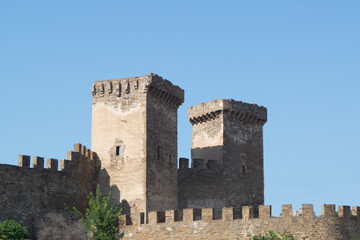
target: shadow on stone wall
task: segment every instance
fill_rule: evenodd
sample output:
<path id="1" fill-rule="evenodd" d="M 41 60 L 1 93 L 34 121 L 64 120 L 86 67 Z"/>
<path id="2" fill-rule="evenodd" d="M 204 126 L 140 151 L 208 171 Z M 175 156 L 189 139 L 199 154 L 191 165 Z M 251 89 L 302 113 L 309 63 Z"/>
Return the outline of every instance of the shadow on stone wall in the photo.
<path id="1" fill-rule="evenodd" d="M 195 148 L 191 149 L 192 163 L 192 168 L 196 168 L 200 169 L 207 168 L 214 168 L 221 169 L 222 167 L 222 160 L 223 158 L 224 146 L 222 145 L 218 146 L 216 146 L 200 148 Z"/>
<path id="2" fill-rule="evenodd" d="M 106 169 L 101 169 L 99 173 L 99 177 L 97 182 L 100 186 L 101 192 L 103 196 L 107 196 L 110 192 L 111 194 L 111 202 L 117 207 L 122 208 L 122 214 L 126 214 L 129 215 L 130 213 L 130 206 L 127 200 L 123 199 L 122 201 L 121 198 L 121 193 L 119 189 L 116 185 L 110 185 L 110 176 L 107 171 Z"/>

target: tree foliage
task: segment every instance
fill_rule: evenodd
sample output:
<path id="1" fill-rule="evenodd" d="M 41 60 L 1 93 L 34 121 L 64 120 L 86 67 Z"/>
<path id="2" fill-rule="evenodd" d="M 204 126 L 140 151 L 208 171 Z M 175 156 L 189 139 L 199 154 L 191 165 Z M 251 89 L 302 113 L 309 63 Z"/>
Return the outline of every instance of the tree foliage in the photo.
<path id="1" fill-rule="evenodd" d="M 75 212 L 80 216 L 80 221 L 83 225 L 91 234 L 91 238 L 95 240 L 114 240 L 118 239 L 119 232 L 118 225 L 119 216 L 121 215 L 121 209 L 114 207 L 110 202 L 110 192 L 107 197 L 102 197 L 99 185 L 97 185 L 95 196 L 91 191 L 88 196 L 89 202 L 89 206 L 86 210 L 84 216 L 81 212 L 74 208 Z"/>
<path id="2" fill-rule="evenodd" d="M 270 230 L 268 233 L 264 234 L 260 234 L 253 237 L 252 240 L 296 240 L 293 235 L 285 231 L 284 233 L 280 234 Z"/>
<path id="3" fill-rule="evenodd" d="M 24 238 L 25 238 L 29 237 L 29 233 L 25 226 L 19 223 L 15 220 L 11 219 L 8 219 L 1 222 L 0 223 L 0 239 L 15 240 L 21 240 Z"/>

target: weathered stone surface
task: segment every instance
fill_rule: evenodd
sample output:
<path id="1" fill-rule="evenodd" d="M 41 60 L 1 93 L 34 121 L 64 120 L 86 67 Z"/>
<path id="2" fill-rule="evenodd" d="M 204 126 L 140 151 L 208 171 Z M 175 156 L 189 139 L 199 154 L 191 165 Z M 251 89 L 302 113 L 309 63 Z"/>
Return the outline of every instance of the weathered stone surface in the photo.
<path id="1" fill-rule="evenodd" d="M 92 131 L 92 149 L 96 151 L 101 161 L 101 169 L 98 181 L 103 191 L 111 191 L 113 201 L 123 208 L 125 213 L 131 212 L 136 213 L 178 208 L 177 183 L 177 110 L 184 100 L 184 91 L 166 80 L 154 74 L 144 76 L 129 78 L 108 80 L 95 82 L 93 86 Z"/>
<path id="2" fill-rule="evenodd" d="M 293 234 L 296 239 L 311 240 L 342 240 L 357 239 L 360 234 L 360 216 L 346 217 L 333 217 L 325 216 L 315 217 L 301 216 L 295 217 L 291 215 L 284 217 L 275 217 L 249 218 L 247 214 L 241 219 L 233 219 L 230 217 L 231 213 L 231 209 L 223 209 L 223 220 L 210 220 L 211 210 L 206 209 L 202 219 L 194 222 L 190 219 L 193 215 L 192 209 L 184 209 L 184 221 L 179 221 L 154 224 L 145 224 L 138 226 L 125 226 L 124 239 L 157 239 L 155 240 L 168 239 L 237 239 L 241 240 L 250 239 L 249 237 L 272 230 L 280 233 L 287 231 Z M 259 209 L 264 210 L 268 212 L 271 206 L 259 206 Z M 306 204 L 305 208 L 309 210 L 312 206 Z M 245 206 L 246 210 L 251 210 L 252 206 Z M 287 210 L 291 205 L 285 205 Z"/>
<path id="3" fill-rule="evenodd" d="M 195 208 L 208 207 L 215 208 L 215 218 L 221 218 L 221 209 L 224 207 L 232 207 L 235 211 L 235 218 L 237 218 L 241 212 L 241 206 L 246 205 L 253 205 L 257 215 L 257 206 L 264 203 L 263 151 L 263 139 L 262 128 L 267 119 L 267 112 L 266 108 L 253 104 L 248 104 L 243 102 L 231 100 L 219 99 L 196 105 L 188 109 L 188 113 L 189 121 L 193 124 L 192 145 L 191 153 L 192 157 L 192 169 L 179 168 L 179 208 Z"/>
<path id="4" fill-rule="evenodd" d="M 33 231 L 34 223 L 48 212 L 60 212 L 70 216 L 74 214 L 73 207 L 78 209 L 84 211 L 88 204 L 87 196 L 89 192 L 94 190 L 95 168 L 95 155 L 92 153 L 90 158 L 78 152 L 71 152 L 71 157 L 68 161 L 72 164 L 65 165 L 61 172 L 54 168 L 58 160 L 52 159 L 44 170 L 44 159 L 40 157 L 33 157 L 33 164 L 34 168 L 29 168 L 30 164 L 30 156 L 19 155 L 21 162 L 27 164 L 21 164 L 23 167 L 0 164 L 0 220 L 11 218 L 16 219 L 30 228 L 29 230 Z"/>

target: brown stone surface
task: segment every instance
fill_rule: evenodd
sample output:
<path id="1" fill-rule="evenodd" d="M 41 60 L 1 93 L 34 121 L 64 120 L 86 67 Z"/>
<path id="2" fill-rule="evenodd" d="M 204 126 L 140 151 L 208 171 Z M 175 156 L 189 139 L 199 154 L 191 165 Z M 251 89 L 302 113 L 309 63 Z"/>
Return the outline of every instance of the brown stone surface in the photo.
<path id="1" fill-rule="evenodd" d="M 177 110 L 184 100 L 184 91 L 166 80 L 154 74 L 144 76 L 129 78 L 108 80 L 95 82 L 92 89 L 93 98 L 92 119 L 92 149 L 96 151 L 101 161 L 101 169 L 98 181 L 103 192 L 111 191 L 113 202 L 123 208 L 125 213 L 136 214 L 140 212 L 146 213 L 150 211 L 155 211 L 178 208 L 177 183 Z"/>
<path id="2" fill-rule="evenodd" d="M 67 164 L 63 165 L 63 169 L 58 171 L 52 167 L 57 165 L 57 160 L 52 159 L 44 170 L 44 160 L 40 157 L 33 158 L 33 164 L 34 168 L 29 168 L 30 164 L 30 156 L 19 155 L 19 166 L 15 166 L 0 164 L 0 220 L 11 218 L 15 219 L 28 226 L 32 232 L 33 228 L 35 222 L 48 212 L 61 212 L 70 216 L 74 214 L 73 207 L 83 211 L 87 206 L 87 196 L 89 192 L 94 190 L 95 168 L 95 154 L 91 152 L 88 156 L 84 155 L 79 152 L 75 152 L 69 151 Z"/>
<path id="3" fill-rule="evenodd" d="M 360 216 L 342 217 L 333 217 L 329 216 L 311 217 L 303 216 L 295 217 L 291 216 L 283 217 L 259 218 L 237 219 L 233 220 L 228 218 L 230 209 L 224 209 L 223 220 L 214 220 L 209 222 L 208 215 L 211 211 L 208 209 L 202 209 L 205 213 L 202 220 L 194 221 L 176 221 L 171 223 L 145 224 L 138 226 L 125 226 L 124 239 L 152 239 L 156 240 L 167 239 L 224 239 L 236 239 L 241 240 L 250 239 L 249 237 L 272 230 L 280 233 L 287 231 L 293 234 L 298 240 L 344 240 L 357 239 L 360 235 Z M 184 209 L 184 217 L 191 215 L 193 209 Z M 304 204 L 309 212 L 313 211 L 311 204 Z M 268 211 L 270 206 L 260 206 L 260 209 Z M 288 210 L 290 205 L 284 205 Z M 248 209 L 253 208 L 250 205 Z"/>
<path id="4" fill-rule="evenodd" d="M 271 210 L 271 206 L 269 205 L 260 205 L 259 208 L 259 218 L 271 218 L 272 214 Z"/>
<path id="5" fill-rule="evenodd" d="M 267 112 L 266 108 L 254 104 L 250 104 L 239 101 L 219 99 L 196 105 L 188 109 L 188 114 L 189 120 L 193 126 L 191 155 L 192 159 L 192 169 L 182 168 L 178 170 L 179 178 L 178 182 L 179 188 L 179 208 L 199 208 L 208 207 L 215 208 L 215 218 L 221 218 L 221 209 L 224 207 L 233 207 L 235 211 L 235 219 L 241 214 L 241 206 L 246 205 L 254 205 L 256 215 L 258 206 L 264 203 L 263 145 L 263 137 L 262 128 L 267 119 Z"/>

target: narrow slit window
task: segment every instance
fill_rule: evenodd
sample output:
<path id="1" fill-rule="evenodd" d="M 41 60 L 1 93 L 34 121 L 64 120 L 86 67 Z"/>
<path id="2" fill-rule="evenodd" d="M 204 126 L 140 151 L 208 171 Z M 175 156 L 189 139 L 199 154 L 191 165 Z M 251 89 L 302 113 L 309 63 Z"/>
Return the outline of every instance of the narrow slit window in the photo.
<path id="1" fill-rule="evenodd" d="M 157 159 L 160 160 L 160 146 L 158 146 L 157 151 Z"/>
<path id="2" fill-rule="evenodd" d="M 144 224 L 145 222 L 145 216 L 144 212 L 141 212 L 140 215 L 140 224 Z"/>
<path id="3" fill-rule="evenodd" d="M 120 156 L 121 152 L 121 147 L 120 146 L 116 146 L 116 156 Z"/>
<path id="4" fill-rule="evenodd" d="M 245 173 L 245 166 L 243 164 L 242 169 L 242 173 Z"/>

